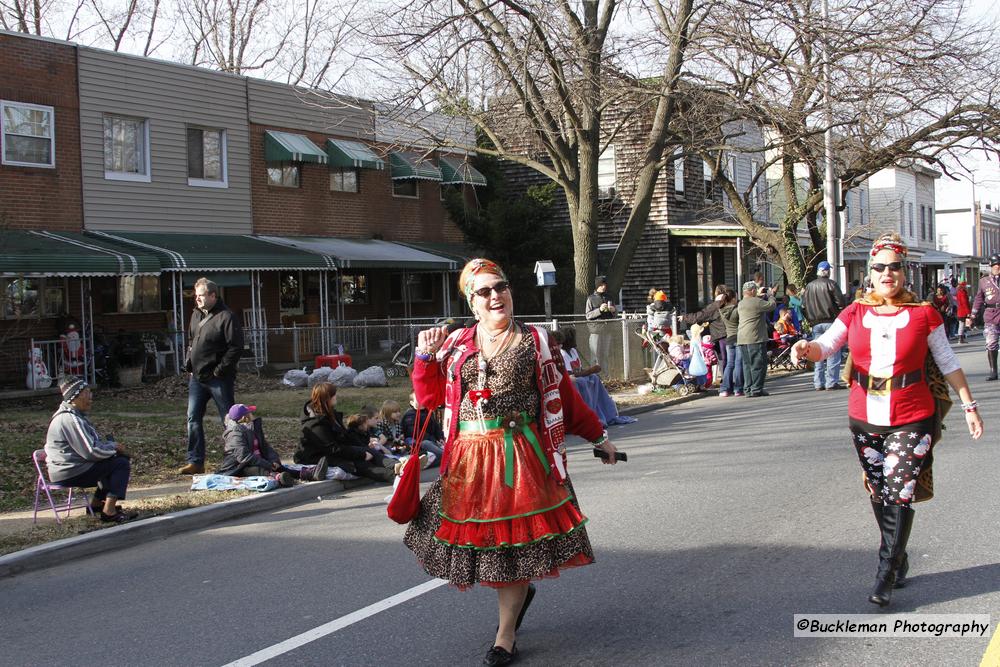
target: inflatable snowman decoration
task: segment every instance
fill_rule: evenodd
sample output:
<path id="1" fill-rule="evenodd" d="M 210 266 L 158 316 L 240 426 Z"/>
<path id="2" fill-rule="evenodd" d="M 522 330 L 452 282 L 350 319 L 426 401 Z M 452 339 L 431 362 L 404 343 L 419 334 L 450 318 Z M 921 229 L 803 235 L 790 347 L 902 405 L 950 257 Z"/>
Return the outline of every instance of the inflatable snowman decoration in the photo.
<path id="1" fill-rule="evenodd" d="M 40 348 L 33 348 L 31 352 L 31 357 L 27 365 L 28 371 L 26 381 L 27 388 L 32 390 L 49 388 L 52 384 L 52 378 L 49 374 Z"/>

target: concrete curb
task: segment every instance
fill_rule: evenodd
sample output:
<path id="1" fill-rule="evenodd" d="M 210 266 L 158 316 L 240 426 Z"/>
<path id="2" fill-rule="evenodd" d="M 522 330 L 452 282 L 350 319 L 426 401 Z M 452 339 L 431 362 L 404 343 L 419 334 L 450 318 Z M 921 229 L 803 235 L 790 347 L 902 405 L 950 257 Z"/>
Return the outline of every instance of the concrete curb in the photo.
<path id="1" fill-rule="evenodd" d="M 183 532 L 200 529 L 216 523 L 257 513 L 291 506 L 322 495 L 327 495 L 370 484 L 368 480 L 341 481 L 327 480 L 240 498 L 154 517 L 43 544 L 0 557 L 0 578 L 10 577 L 21 573 L 43 569 L 73 559 L 131 546 L 138 542 L 164 538 Z"/>
<path id="2" fill-rule="evenodd" d="M 288 507 L 311 499 L 316 496 L 326 495 L 372 484 L 369 480 L 362 479 L 343 482 L 332 480 L 301 485 L 291 488 L 243 497 L 137 521 L 43 544 L 0 557 L 0 579 L 47 568 L 74 559 L 132 546 L 138 542 L 164 538 L 184 532 L 201 529 L 216 523 L 262 512 Z M 716 389 L 620 410 L 620 414 L 632 416 L 691 401 L 719 395 Z"/>

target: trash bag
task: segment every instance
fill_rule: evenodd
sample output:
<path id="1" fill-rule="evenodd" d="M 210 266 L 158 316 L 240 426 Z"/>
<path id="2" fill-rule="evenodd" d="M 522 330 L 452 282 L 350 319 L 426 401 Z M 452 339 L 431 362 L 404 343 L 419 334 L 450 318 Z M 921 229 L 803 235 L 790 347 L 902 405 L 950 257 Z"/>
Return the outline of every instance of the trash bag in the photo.
<path id="1" fill-rule="evenodd" d="M 353 385 L 354 380 L 359 372 L 350 366 L 342 365 L 332 369 L 327 380 L 339 388 L 354 386 Z"/>
<path id="2" fill-rule="evenodd" d="M 363 370 L 357 374 L 353 381 L 354 386 L 359 387 L 382 387 L 387 386 L 387 381 L 384 369 L 378 366 L 373 366 Z"/>
<path id="3" fill-rule="evenodd" d="M 691 344 L 691 357 L 688 369 L 688 373 L 693 377 L 698 377 L 706 375 L 708 371 L 702 351 L 699 343 L 696 341 Z"/>
<path id="4" fill-rule="evenodd" d="M 328 367 L 316 368 L 308 377 L 308 387 L 313 387 L 317 384 L 328 382 L 332 369 Z"/>
<path id="5" fill-rule="evenodd" d="M 282 384 L 293 387 L 306 387 L 308 382 L 308 375 L 305 371 L 296 369 L 287 371 L 282 380 Z"/>

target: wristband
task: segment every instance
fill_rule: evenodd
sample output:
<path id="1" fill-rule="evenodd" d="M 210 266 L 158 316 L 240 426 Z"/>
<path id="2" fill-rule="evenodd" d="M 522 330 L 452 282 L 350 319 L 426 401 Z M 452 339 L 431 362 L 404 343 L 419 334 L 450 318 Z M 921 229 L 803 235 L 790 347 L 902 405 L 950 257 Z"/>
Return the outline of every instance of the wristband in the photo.
<path id="1" fill-rule="evenodd" d="M 419 360 L 426 362 L 432 359 L 434 355 L 428 352 L 417 349 L 414 354 L 414 357 Z"/>
<path id="2" fill-rule="evenodd" d="M 976 412 L 978 409 L 978 402 L 974 400 L 968 403 L 963 403 L 962 406 L 963 410 L 968 413 L 971 412 Z"/>
<path id="3" fill-rule="evenodd" d="M 599 447 L 608 442 L 609 439 L 607 430 L 604 430 L 601 437 L 597 440 L 590 443 L 595 447 Z"/>

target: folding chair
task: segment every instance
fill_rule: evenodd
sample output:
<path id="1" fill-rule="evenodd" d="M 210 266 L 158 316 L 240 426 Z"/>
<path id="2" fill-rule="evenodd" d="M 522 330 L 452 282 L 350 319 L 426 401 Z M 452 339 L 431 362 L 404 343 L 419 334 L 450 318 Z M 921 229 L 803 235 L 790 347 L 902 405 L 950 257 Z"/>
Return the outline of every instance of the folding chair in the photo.
<path id="1" fill-rule="evenodd" d="M 93 516 L 89 495 L 85 490 L 79 488 L 79 495 L 75 498 L 79 501 L 82 497 L 82 504 L 78 503 L 74 504 L 74 487 L 65 486 L 48 481 L 45 468 L 46 454 L 44 448 L 33 451 L 32 457 L 37 473 L 33 519 L 33 523 L 37 523 L 37 515 L 39 508 L 39 500 L 41 492 L 44 491 L 49 505 L 55 516 L 57 523 L 61 524 L 59 512 L 65 510 L 67 519 L 73 507 L 84 507 L 87 513 Z M 67 498 L 65 506 L 60 505 L 58 510 L 52 494 L 54 492 L 67 491 Z"/>

